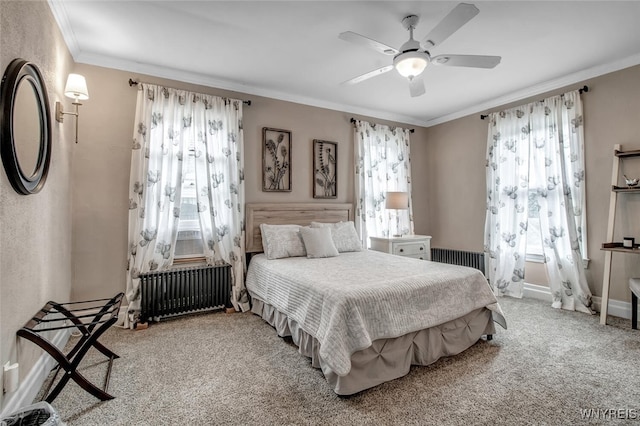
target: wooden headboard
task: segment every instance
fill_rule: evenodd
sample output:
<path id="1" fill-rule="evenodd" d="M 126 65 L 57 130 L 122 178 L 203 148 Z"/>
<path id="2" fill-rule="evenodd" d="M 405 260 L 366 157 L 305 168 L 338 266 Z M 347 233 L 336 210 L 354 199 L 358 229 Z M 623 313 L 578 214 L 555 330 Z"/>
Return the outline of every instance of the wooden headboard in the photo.
<path id="1" fill-rule="evenodd" d="M 246 220 L 246 253 L 253 253 L 262 252 L 263 250 L 260 228 L 260 224 L 264 223 L 277 225 L 288 224 L 295 224 L 304 226 L 308 226 L 312 221 L 319 222 L 330 222 L 349 221 L 353 220 L 353 208 L 352 204 L 344 203 L 247 203 L 245 208 Z"/>

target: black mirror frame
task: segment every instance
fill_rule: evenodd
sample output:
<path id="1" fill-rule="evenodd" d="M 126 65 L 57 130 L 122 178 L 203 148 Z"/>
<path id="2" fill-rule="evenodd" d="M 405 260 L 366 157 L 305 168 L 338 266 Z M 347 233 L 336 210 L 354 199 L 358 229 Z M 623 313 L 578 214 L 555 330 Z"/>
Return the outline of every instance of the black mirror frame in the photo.
<path id="1" fill-rule="evenodd" d="M 41 190 L 45 183 L 49 168 L 52 148 L 51 117 L 48 96 L 45 84 L 37 65 L 20 58 L 16 58 L 9 64 L 2 79 L 0 94 L 0 151 L 4 167 L 8 178 L 13 188 L 19 193 L 25 195 L 34 194 Z M 14 105 L 18 88 L 23 80 L 27 80 L 33 87 L 39 112 L 40 135 L 38 159 L 35 170 L 31 176 L 27 176 L 20 165 L 16 151 L 13 124 Z"/>

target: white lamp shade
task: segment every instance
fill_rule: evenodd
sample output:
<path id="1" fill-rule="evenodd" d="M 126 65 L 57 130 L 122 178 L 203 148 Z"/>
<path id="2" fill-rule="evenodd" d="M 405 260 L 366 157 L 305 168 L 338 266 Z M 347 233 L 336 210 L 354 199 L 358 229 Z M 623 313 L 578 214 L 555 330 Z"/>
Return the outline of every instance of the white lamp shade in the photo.
<path id="1" fill-rule="evenodd" d="M 409 192 L 404 192 L 392 191 L 386 193 L 386 202 L 385 207 L 388 209 L 408 209 L 409 205 Z"/>
<path id="2" fill-rule="evenodd" d="M 77 74 L 69 74 L 66 84 L 64 94 L 68 97 L 74 99 L 81 100 L 85 100 L 89 99 L 89 96 L 85 78 L 81 75 Z"/>
<path id="3" fill-rule="evenodd" d="M 428 64 L 423 54 L 416 52 L 407 52 L 397 56 L 394 60 L 394 65 L 399 74 L 405 77 L 416 77 L 422 73 Z"/>

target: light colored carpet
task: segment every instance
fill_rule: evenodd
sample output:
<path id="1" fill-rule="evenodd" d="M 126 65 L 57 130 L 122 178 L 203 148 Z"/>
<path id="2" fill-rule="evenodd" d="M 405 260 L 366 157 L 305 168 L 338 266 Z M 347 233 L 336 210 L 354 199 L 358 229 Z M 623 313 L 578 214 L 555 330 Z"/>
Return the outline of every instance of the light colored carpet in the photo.
<path id="1" fill-rule="evenodd" d="M 277 336 L 273 328 L 254 315 L 214 313 L 169 320 L 136 332 L 112 328 L 101 338 L 102 342 L 121 356 L 114 364 L 109 391 L 117 397 L 103 403 L 70 382 L 52 405 L 68 425 L 195 425 L 239 424 L 274 425 L 323 424 L 342 425 L 365 424 L 422 424 L 453 425 L 465 424 L 508 425 L 537 424 L 560 425 L 585 423 L 581 409 L 601 409 L 599 419 L 593 418 L 587 423 L 623 424 L 640 422 L 640 331 L 631 330 L 629 321 L 613 319 L 607 327 L 598 324 L 599 317 L 552 309 L 547 303 L 528 299 L 519 300 L 506 298 L 500 301 L 507 318 L 509 330 L 499 329 L 493 341 L 481 341 L 463 353 L 426 367 L 413 367 L 408 375 L 350 397 L 338 397 L 330 390 L 321 372 L 311 367 L 308 359 L 300 355 L 293 344 Z M 82 363 L 81 372 L 96 383 L 101 383 L 107 366 L 103 356 L 92 349 Z"/>

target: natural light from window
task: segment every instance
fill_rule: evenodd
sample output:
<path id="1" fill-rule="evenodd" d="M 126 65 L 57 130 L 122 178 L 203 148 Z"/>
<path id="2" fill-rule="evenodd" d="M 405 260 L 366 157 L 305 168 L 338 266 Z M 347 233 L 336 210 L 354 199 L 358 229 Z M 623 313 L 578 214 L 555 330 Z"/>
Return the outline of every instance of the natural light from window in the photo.
<path id="1" fill-rule="evenodd" d="M 529 212 L 527 230 L 526 256 L 528 261 L 532 261 L 543 262 L 543 255 L 542 236 L 540 226 L 539 211 L 540 207 L 537 201 L 537 194 L 534 190 L 529 193 Z"/>
<path id="2" fill-rule="evenodd" d="M 183 174 L 182 189 L 179 224 L 174 256 L 174 259 L 180 260 L 204 257 L 201 227 L 198 213 L 196 192 L 195 169 L 195 162 L 194 149 L 190 147 L 188 156 L 185 156 L 185 161 L 183 167 Z"/>

